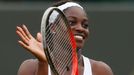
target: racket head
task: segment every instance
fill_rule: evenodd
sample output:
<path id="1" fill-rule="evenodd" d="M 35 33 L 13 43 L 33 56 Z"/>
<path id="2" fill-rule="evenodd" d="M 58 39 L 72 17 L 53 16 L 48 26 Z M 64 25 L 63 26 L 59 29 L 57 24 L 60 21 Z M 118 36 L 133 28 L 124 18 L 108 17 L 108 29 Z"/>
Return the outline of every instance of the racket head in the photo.
<path id="1" fill-rule="evenodd" d="M 56 7 L 49 7 L 45 12 L 42 18 L 41 27 L 41 31 L 43 39 L 43 43 L 44 51 L 46 55 L 47 59 L 51 69 L 52 70 L 54 74 L 59 75 L 64 75 L 66 67 L 72 64 L 73 62 L 73 55 L 75 50 L 76 52 L 76 44 L 74 39 L 73 34 L 69 25 L 68 21 L 66 17 L 62 11 Z"/>

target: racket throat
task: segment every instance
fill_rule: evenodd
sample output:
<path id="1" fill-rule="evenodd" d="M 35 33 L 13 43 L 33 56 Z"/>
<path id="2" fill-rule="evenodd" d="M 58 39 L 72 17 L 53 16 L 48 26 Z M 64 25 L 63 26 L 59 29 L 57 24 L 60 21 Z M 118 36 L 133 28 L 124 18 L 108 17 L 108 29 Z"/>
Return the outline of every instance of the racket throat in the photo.
<path id="1" fill-rule="evenodd" d="M 78 75 L 78 55 L 76 51 L 76 46 L 72 51 L 73 58 L 72 56 L 73 59 L 72 62 L 72 75 Z"/>
<path id="2" fill-rule="evenodd" d="M 78 61 L 77 56 L 75 57 L 73 57 L 72 70 L 72 75 L 78 75 Z"/>

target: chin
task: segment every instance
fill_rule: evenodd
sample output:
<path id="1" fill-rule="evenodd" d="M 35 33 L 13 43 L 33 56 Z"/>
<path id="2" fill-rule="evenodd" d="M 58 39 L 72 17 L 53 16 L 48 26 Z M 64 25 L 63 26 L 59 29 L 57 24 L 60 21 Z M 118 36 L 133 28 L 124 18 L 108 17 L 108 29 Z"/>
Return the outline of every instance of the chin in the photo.
<path id="1" fill-rule="evenodd" d="M 82 49 L 83 48 L 83 44 L 76 43 L 78 49 Z"/>
<path id="2" fill-rule="evenodd" d="M 84 40 L 82 41 L 76 40 L 76 45 L 78 49 L 82 49 L 84 45 Z"/>

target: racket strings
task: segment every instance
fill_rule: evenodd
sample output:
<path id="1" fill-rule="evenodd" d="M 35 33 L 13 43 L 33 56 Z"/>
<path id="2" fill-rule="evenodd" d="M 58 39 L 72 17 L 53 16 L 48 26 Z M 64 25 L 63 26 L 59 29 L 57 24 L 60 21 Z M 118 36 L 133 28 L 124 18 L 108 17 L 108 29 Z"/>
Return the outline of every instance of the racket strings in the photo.
<path id="1" fill-rule="evenodd" d="M 58 31 L 57 30 L 58 34 L 66 35 L 66 33 L 62 34 L 63 33 Z M 52 42 L 50 43 L 53 43 L 53 39 L 48 41 Z M 58 40 L 59 41 L 58 44 L 62 45 L 60 42 L 62 41 Z M 47 37 L 51 37 L 47 39 L 49 39 L 53 36 L 51 35 Z M 65 38 L 62 36 L 60 36 L 60 38 Z M 59 36 L 58 36 L 54 38 L 59 38 Z M 55 29 L 62 30 L 58 28 L 57 28 Z M 66 41 L 65 40 L 65 42 L 66 42 Z"/>
<path id="2" fill-rule="evenodd" d="M 57 44 L 62 45 L 62 42 L 61 42 L 62 40 L 57 40 L 57 37 L 55 37 L 53 40 L 49 40 L 51 43 L 52 44 L 52 41 L 55 41 L 56 42 L 57 41 Z M 63 46 L 66 46 L 64 45 L 66 43 L 67 40 L 64 40 L 65 43 L 63 43 Z M 57 30 L 61 30 L 62 29 L 56 28 Z M 59 35 L 61 32 L 59 32 L 57 31 Z M 64 37 L 62 36 L 59 38 Z M 64 49 L 65 47 L 63 47 Z M 66 35 L 66 34 L 63 34 Z M 50 38 L 47 38 L 50 39 Z M 56 46 L 58 48 L 58 47 Z M 59 37 L 59 36 L 58 36 Z M 56 40 L 56 41 L 55 40 Z M 59 42 L 58 42 L 59 41 Z M 62 47 L 62 46 L 61 46 Z M 57 51 L 56 52 L 57 52 Z"/>
<path id="3" fill-rule="evenodd" d="M 65 48 L 70 46 L 67 46 L 67 43 L 65 43 L 67 40 L 64 41 L 64 43 L 63 42 L 61 42 L 62 40 L 59 40 L 60 41 L 60 43 L 57 44 L 62 45 L 61 47 Z M 59 31 L 60 29 L 57 28 Z M 63 47 L 66 46 L 66 47 Z M 61 49 L 63 51 L 63 50 Z M 58 31 L 57 31 L 58 32 Z M 66 34 L 65 35 L 66 35 Z M 58 42 L 58 41 L 57 41 Z M 61 44 L 60 44 L 61 43 Z M 63 45 L 62 44 L 63 44 Z M 65 44 L 65 45 L 64 45 Z M 58 47 L 57 48 L 58 48 Z M 64 51 L 65 52 L 65 51 Z M 68 53 L 68 52 L 67 53 Z M 65 53 L 64 54 L 65 54 Z"/>
<path id="4" fill-rule="evenodd" d="M 51 31 L 48 30 L 52 30 L 52 33 L 52 34 L 48 34 L 47 39 L 49 41 L 48 45 L 51 51 L 50 50 L 51 55 L 49 55 L 53 58 L 51 59 L 54 60 L 53 64 L 57 65 L 56 67 L 59 73 L 60 71 L 60 74 L 63 74 L 66 68 L 71 62 L 72 56 L 71 57 L 72 53 L 72 52 L 71 48 L 72 49 L 70 44 L 71 43 L 67 42 L 71 40 L 66 38 L 69 38 L 70 34 L 66 34 L 70 32 L 71 31 L 67 31 L 69 30 L 65 28 L 64 29 L 63 31 L 64 24 L 62 17 L 61 17 L 54 23 L 56 26 L 56 28 L 55 26 L 53 31 L 53 26 L 52 24 L 51 26 L 49 25 L 47 29 L 48 29 L 47 33 L 46 34 L 50 32 L 51 33 Z M 55 60 L 57 59 L 60 61 Z M 66 31 L 68 32 L 65 32 Z M 57 33 L 59 34 L 56 34 Z M 66 39 L 68 40 L 65 40 Z M 65 51 L 66 50 L 68 51 Z M 65 65 L 66 64 L 68 65 Z"/>
<path id="5" fill-rule="evenodd" d="M 49 40 L 51 43 L 54 43 L 52 41 L 57 39 L 57 37 L 59 38 L 59 35 L 52 40 Z M 62 44 L 60 44 L 61 40 L 58 40 L 59 42 L 58 44 L 62 45 Z M 61 30 L 62 29 L 56 28 L 57 30 Z M 60 36 L 60 38 L 63 38 L 63 36 Z M 60 34 L 61 32 L 57 31 Z M 49 39 L 52 37 L 48 38 Z M 64 35 L 66 35 L 66 33 Z M 63 41 L 66 42 L 66 41 Z M 51 35 L 52 36 L 52 35 Z M 65 40 L 65 39 L 64 40 Z"/>
<path id="6" fill-rule="evenodd" d="M 56 46 L 54 46 L 57 48 L 60 48 Z M 62 50 L 61 47 L 60 49 Z M 65 44 L 64 42 L 63 44 Z M 54 40 L 54 42 L 55 42 L 55 41 Z M 64 48 L 64 47 L 63 46 L 63 48 Z M 56 50 L 56 52 L 57 52 L 57 51 Z M 65 53 L 64 52 L 64 54 L 65 54 Z M 59 56 L 60 56 L 60 55 L 59 54 Z"/>
<path id="7" fill-rule="evenodd" d="M 56 56 L 57 59 L 58 57 L 58 60 L 60 60 L 64 61 L 64 63 L 59 61 L 58 61 L 58 65 L 56 66 L 61 69 L 60 71 L 59 69 L 59 72 L 63 72 L 61 71 L 62 69 L 64 72 L 64 69 L 62 67 L 64 66 L 58 67 L 58 66 L 63 65 L 64 65 L 65 62 L 66 64 L 66 61 L 63 60 L 69 60 L 67 59 L 63 59 L 59 57 Z M 63 53 L 61 54 L 58 53 L 57 55 L 62 57 L 65 58 L 63 55 L 64 54 L 66 56 L 64 52 L 64 51 L 61 50 L 60 53 Z M 64 48 L 58 47 L 57 46 L 58 50 L 59 48 L 64 50 Z M 54 61 L 55 65 L 57 61 Z M 57 50 L 56 48 L 54 49 Z M 68 53 L 69 53 L 69 52 L 68 51 Z M 70 56 L 71 56 L 71 55 L 70 54 Z M 69 56 L 69 58 L 70 58 L 70 57 Z M 69 61 L 70 63 L 70 60 Z"/>

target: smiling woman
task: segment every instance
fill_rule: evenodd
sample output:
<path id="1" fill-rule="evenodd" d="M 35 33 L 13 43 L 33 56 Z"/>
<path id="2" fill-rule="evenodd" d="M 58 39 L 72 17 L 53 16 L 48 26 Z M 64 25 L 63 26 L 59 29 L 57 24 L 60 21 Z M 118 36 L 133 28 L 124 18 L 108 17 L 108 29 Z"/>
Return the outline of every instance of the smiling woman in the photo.
<path id="1" fill-rule="evenodd" d="M 83 46 L 85 41 L 88 37 L 89 33 L 88 24 L 88 19 L 86 14 L 84 10 L 79 8 L 80 7 L 73 7 L 69 8 L 64 11 L 65 12 L 65 16 L 66 15 L 72 30 L 75 36 L 74 36 L 77 43 L 76 43 L 78 48 L 80 48 L 80 50 Z"/>
<path id="2" fill-rule="evenodd" d="M 65 0 L 67 1 L 61 1 L 52 6 L 57 7 L 64 12 L 65 16 L 66 16 L 71 29 L 74 35 L 74 38 L 76 42 L 77 51 L 78 61 L 78 71 L 79 75 L 113 75 L 111 68 L 108 65 L 101 61 L 97 61 L 92 59 L 90 59 L 81 54 L 82 50 L 82 49 L 86 40 L 87 39 L 90 32 L 88 28 L 88 18 L 86 13 L 83 7 L 77 3 L 69 0 Z M 38 59 L 29 59 L 23 62 L 20 67 L 18 71 L 18 75 L 54 75 L 52 71 L 51 70 L 45 55 L 43 47 L 42 36 L 40 32 L 38 33 L 37 34 L 37 39 L 34 38 L 30 33 L 25 25 L 21 25 L 23 26 L 17 26 L 17 28 L 16 32 L 18 35 L 22 40 L 20 40 L 18 41 L 20 45 L 26 49 L 36 57 Z M 71 71 L 69 66 L 66 71 L 65 69 L 65 75 L 71 75 Z M 59 61 L 61 61 L 60 59 Z"/>

